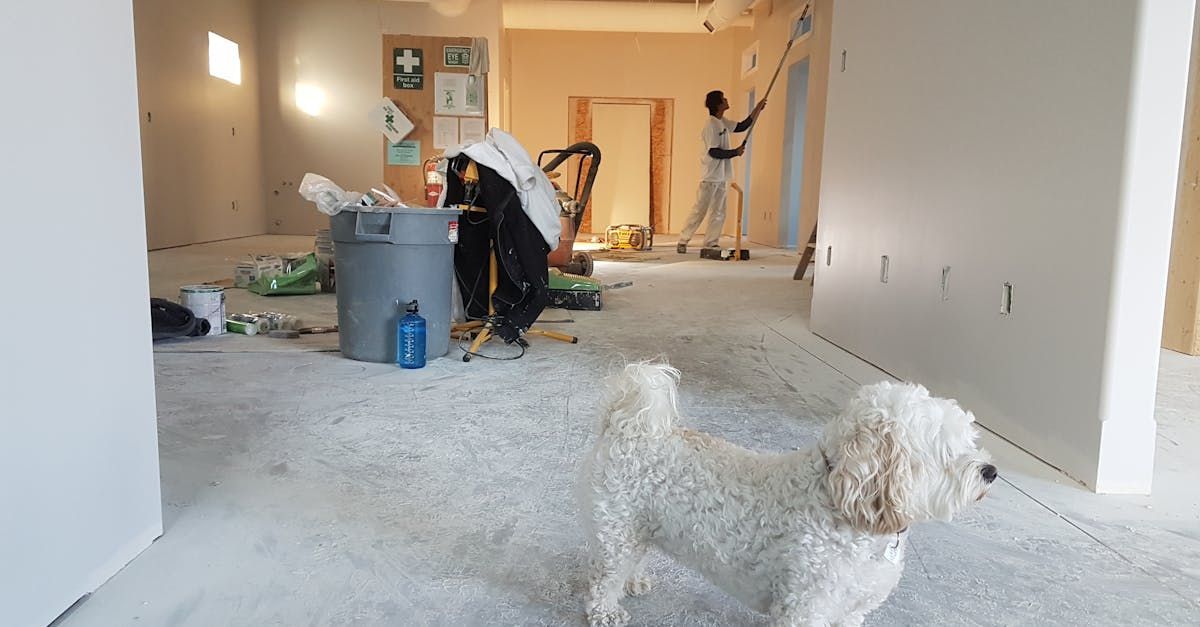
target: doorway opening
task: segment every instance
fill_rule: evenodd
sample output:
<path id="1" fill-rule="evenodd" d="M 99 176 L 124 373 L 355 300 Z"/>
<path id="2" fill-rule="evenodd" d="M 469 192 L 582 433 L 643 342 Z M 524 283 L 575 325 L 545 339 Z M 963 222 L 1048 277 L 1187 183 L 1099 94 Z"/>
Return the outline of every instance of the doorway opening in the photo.
<path id="1" fill-rule="evenodd" d="M 781 196 L 781 213 L 779 241 L 788 248 L 796 248 L 799 241 L 799 228 L 802 192 L 804 183 L 803 179 L 807 108 L 810 65 L 809 59 L 806 58 L 789 66 L 785 132 L 783 153 L 784 159 L 782 175 L 784 183 Z"/>
<path id="2" fill-rule="evenodd" d="M 669 224 L 670 188 L 672 160 L 671 150 L 673 133 L 674 100 L 665 98 L 624 98 L 568 97 L 568 127 L 570 131 L 570 143 L 586 141 L 595 143 L 601 151 L 602 163 L 597 179 L 596 187 L 582 220 L 579 233 L 590 234 L 603 233 L 608 224 L 602 224 L 600 215 L 593 221 L 593 213 L 598 207 L 601 181 L 611 177 L 614 169 L 619 167 L 611 153 L 619 149 L 596 141 L 594 130 L 596 108 L 606 105 L 647 105 L 650 111 L 649 146 L 649 219 L 642 218 L 641 223 L 649 226 L 657 233 L 666 233 Z"/>

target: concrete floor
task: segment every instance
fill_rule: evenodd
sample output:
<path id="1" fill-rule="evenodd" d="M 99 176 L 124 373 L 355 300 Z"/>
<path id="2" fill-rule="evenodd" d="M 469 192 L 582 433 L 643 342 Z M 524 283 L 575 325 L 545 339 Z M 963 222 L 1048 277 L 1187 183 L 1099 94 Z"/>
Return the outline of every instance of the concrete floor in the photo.
<path id="1" fill-rule="evenodd" d="M 342 359 L 332 335 L 307 344 L 247 337 L 172 343 L 155 349 L 166 534 L 153 546 L 61 621 L 62 625 L 582 625 L 583 544 L 570 487 L 596 422 L 597 381 L 620 360 L 665 355 L 683 371 L 682 402 L 691 425 L 748 446 L 771 450 L 805 446 L 858 385 L 886 375 L 808 333 L 809 283 L 791 281 L 795 253 L 757 249 L 750 263 L 709 262 L 676 255 L 666 241 L 642 263 L 598 262 L 596 274 L 607 282 L 633 280 L 633 286 L 608 292 L 605 312 L 546 311 L 545 319 L 575 321 L 546 325 L 581 336 L 578 346 L 538 339 L 520 361 L 461 363 L 457 350 L 417 372 Z M 1158 414 L 1160 430 L 1154 497 L 1098 497 L 992 436 L 986 439 L 1004 476 L 986 500 L 951 524 L 930 523 L 914 528 L 908 570 L 892 598 L 867 621 L 871 625 L 1153 625 L 1200 624 L 1200 497 L 1191 467 L 1200 441 L 1200 360 L 1163 353 Z M 763 625 L 765 621 L 661 556 L 650 566 L 659 586 L 649 597 L 626 601 L 637 625 Z M 264 237 L 151 253 L 153 293 L 174 298 L 181 283 L 225 278 L 239 254 L 306 249 L 310 238 Z M 236 291 L 230 297 L 233 311 L 266 304 L 322 323 L 334 320 L 332 296 L 263 299 Z"/>

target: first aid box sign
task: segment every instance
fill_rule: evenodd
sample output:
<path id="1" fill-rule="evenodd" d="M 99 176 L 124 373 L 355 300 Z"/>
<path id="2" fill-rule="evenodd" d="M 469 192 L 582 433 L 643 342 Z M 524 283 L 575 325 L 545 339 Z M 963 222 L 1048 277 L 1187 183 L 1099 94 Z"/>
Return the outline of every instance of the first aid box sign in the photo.
<path id="1" fill-rule="evenodd" d="M 423 90 L 424 67 L 423 50 L 419 48 L 393 48 L 393 76 L 395 89 L 410 90 Z"/>

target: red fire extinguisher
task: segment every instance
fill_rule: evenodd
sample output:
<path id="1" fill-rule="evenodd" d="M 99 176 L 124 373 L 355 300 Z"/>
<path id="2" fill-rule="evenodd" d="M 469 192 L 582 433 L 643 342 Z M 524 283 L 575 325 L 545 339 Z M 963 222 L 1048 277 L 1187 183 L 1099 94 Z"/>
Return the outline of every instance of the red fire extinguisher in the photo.
<path id="1" fill-rule="evenodd" d="M 425 180 L 426 204 L 431 207 L 437 207 L 445 184 L 444 175 L 438 172 L 437 168 L 440 158 L 438 157 L 431 157 L 424 162 L 423 168 Z"/>

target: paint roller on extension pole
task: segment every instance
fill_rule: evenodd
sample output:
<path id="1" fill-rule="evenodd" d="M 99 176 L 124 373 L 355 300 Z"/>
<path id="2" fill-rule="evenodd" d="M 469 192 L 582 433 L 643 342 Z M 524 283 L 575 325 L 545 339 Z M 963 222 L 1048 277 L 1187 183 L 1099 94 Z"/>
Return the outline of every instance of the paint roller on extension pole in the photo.
<path id="1" fill-rule="evenodd" d="M 811 4 L 807 4 L 804 8 L 788 41 L 764 96 L 760 102 L 764 102 L 768 99 L 794 43 L 798 37 L 811 8 Z M 758 118 L 756 116 L 751 122 L 750 128 L 747 129 L 745 137 L 739 148 L 743 148 L 747 145 Z"/>

